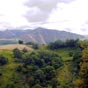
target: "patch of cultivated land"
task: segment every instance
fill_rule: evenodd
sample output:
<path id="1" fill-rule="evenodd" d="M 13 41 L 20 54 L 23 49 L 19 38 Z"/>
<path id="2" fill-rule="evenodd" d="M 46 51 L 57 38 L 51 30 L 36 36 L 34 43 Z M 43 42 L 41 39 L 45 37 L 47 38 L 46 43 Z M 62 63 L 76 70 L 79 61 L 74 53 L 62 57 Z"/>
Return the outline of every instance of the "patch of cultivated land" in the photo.
<path id="1" fill-rule="evenodd" d="M 23 50 L 25 48 L 28 50 L 34 50 L 32 48 L 22 44 L 10 44 L 8 45 L 0 45 L 0 50 L 12 50 L 16 48 L 20 49 L 18 50 Z"/>

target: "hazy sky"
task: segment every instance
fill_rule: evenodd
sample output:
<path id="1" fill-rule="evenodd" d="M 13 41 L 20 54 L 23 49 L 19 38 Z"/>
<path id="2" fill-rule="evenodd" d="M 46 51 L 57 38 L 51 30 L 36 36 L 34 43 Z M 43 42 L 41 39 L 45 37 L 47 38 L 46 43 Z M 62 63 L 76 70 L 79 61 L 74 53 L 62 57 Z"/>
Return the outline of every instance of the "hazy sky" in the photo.
<path id="1" fill-rule="evenodd" d="M 88 34 L 88 0 L 0 0 L 0 30 L 16 28 L 24 28 L 37 27 L 39 26 L 48 28 L 53 29 L 65 30 L 68 31 L 80 34 Z"/>

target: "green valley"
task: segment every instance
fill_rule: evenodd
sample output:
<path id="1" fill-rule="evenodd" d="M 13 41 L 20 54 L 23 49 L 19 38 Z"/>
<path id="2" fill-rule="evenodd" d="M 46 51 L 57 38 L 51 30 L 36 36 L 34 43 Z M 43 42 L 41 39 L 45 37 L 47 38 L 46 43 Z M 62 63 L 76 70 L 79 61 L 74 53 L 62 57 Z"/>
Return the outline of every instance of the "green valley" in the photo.
<path id="1" fill-rule="evenodd" d="M 83 71 L 81 66 L 85 66 L 85 70 L 87 67 L 87 62 L 85 62 L 86 64 L 82 64 L 82 58 L 86 58 L 86 54 L 83 56 L 83 49 L 88 46 L 87 45 L 88 43 L 84 41 L 74 40 L 68 40 L 65 42 L 57 41 L 49 44 L 47 45 L 38 45 L 36 49 L 34 46 L 33 48 L 34 44 L 32 45 L 25 44 L 26 47 L 19 49 L 21 48 L 16 47 L 12 49 L 7 49 L 6 45 L 4 46 L 6 47 L 3 51 L 3 49 L 0 49 L 0 88 L 87 88 L 88 85 L 86 83 L 87 78 L 85 78 L 85 76 L 87 73 L 86 71 L 85 75 L 83 75 Z M 20 46 L 24 46 L 23 44 L 19 45 Z M 84 53 L 86 52 L 87 54 L 87 51 L 84 52 Z M 9 47 L 11 48 L 10 45 Z M 14 44 L 13 45 L 14 47 Z M 31 46 L 31 49 L 30 47 Z M 81 65 L 80 64 L 81 62 Z"/>

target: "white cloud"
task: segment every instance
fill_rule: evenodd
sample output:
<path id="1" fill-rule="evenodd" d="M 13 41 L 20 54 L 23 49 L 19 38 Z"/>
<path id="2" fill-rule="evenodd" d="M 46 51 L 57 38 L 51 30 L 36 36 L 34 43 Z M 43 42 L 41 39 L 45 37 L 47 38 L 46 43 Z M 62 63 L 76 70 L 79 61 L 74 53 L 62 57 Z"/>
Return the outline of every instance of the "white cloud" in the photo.
<path id="1" fill-rule="evenodd" d="M 11 25 L 11 29 L 13 27 L 17 27 L 23 25 L 28 24 L 25 18 L 24 19 L 22 15 L 25 13 L 26 9 L 26 6 L 25 8 L 23 4 L 25 0 L 0 0 L 0 15 L 1 13 L 0 18 L 0 23 L 2 23 L 0 26 L 0 28 L 4 29 L 5 28 L 9 28 Z"/>
<path id="2" fill-rule="evenodd" d="M 0 0 L 0 30 L 7 28 L 13 28 L 17 27 L 18 28 L 23 26 L 24 27 L 28 26 L 26 27 L 33 26 L 31 27 L 39 26 L 41 25 L 41 26 L 53 29 L 56 29 L 70 31 L 75 33 L 84 34 L 88 34 L 88 11 L 87 13 L 88 5 L 88 0 Z M 51 22 L 51 23 L 42 24 L 43 25 L 39 24 L 38 23 L 35 25 L 36 22 L 39 22 L 40 19 L 42 23 L 47 22 Z M 28 6 L 24 5 L 25 1 L 26 3 L 27 1 L 31 2 L 31 6 L 29 2 Z M 27 13 L 26 17 L 25 19 L 24 14 L 26 14 Z M 33 20 L 33 23 L 34 21 L 33 25 L 31 25 Z M 52 2 L 56 1 L 55 2 L 55 3 Z M 42 3 L 42 4 L 40 3 L 41 1 Z"/>
<path id="3" fill-rule="evenodd" d="M 50 28 L 55 28 L 61 30 L 59 29 L 64 30 L 67 28 L 71 29 L 72 32 L 82 34 L 88 34 L 87 31 L 88 33 L 88 25 L 87 27 L 88 24 L 86 24 L 86 28 L 85 28 L 87 32 L 86 32 L 82 30 L 80 30 L 84 28 L 84 24 L 85 24 L 87 20 L 88 22 L 88 11 L 87 13 L 88 5 L 88 1 L 86 0 L 77 0 L 73 2 L 68 4 L 63 3 L 59 3 L 58 6 L 58 8 L 52 12 L 52 13 L 49 19 L 47 20 L 50 22 L 54 22 L 52 21 L 57 22 L 59 23 L 52 24 L 48 24 L 50 25 L 46 24 L 43 26 Z"/>

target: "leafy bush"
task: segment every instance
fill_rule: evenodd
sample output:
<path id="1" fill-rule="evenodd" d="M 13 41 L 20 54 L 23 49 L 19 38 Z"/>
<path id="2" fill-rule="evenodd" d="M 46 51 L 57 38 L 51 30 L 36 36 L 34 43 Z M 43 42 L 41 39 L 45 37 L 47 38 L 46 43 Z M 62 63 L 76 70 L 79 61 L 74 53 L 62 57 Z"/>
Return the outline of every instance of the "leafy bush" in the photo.
<path id="1" fill-rule="evenodd" d="M 22 52 L 18 49 L 17 48 L 13 50 L 14 59 L 15 58 L 22 59 Z"/>
<path id="2" fill-rule="evenodd" d="M 8 59 L 1 55 L 0 56 L 0 65 L 2 65 L 7 64 L 8 60 Z"/>
<path id="3" fill-rule="evenodd" d="M 25 76 L 25 80 L 27 80 L 26 83 L 29 83 L 30 87 L 37 88 L 37 86 L 39 86 L 39 88 L 43 87 L 41 88 L 45 87 L 45 88 L 49 86 L 47 85 L 51 85 L 52 87 L 53 88 L 55 87 L 53 86 L 57 86 L 55 88 L 59 85 L 57 83 L 56 73 L 57 69 L 61 67 L 63 64 L 63 62 L 61 58 L 58 54 L 58 53 L 52 51 L 46 50 L 37 50 L 39 51 L 35 51 L 30 54 L 29 54 L 26 56 L 25 57 L 23 63 L 23 67 L 18 67 L 17 71 L 20 73 L 23 73 Z M 53 84 L 51 83 L 54 82 Z M 26 77 L 27 75 L 27 79 Z M 37 85 L 38 83 L 39 85 Z"/>

